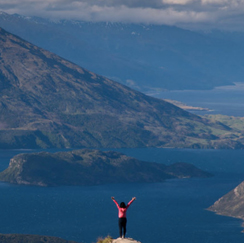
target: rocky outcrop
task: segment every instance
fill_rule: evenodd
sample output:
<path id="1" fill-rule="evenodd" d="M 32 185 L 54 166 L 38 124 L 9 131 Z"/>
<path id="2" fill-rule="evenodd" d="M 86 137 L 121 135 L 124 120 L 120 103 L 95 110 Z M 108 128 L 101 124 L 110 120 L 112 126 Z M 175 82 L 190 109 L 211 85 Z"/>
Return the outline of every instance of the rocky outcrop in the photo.
<path id="1" fill-rule="evenodd" d="M 52 153 L 44 152 L 28 154 L 20 154 L 15 156 L 10 160 L 9 167 L 4 171 L 0 173 L 0 180 L 17 184 L 44 186 L 75 185 L 95 185 L 113 183 L 151 182 L 161 182 L 167 179 L 175 178 L 194 177 L 208 177 L 212 175 L 199 169 L 192 165 L 184 163 L 178 163 L 168 166 L 163 164 L 148 162 L 144 162 L 117 152 L 112 151 L 104 152 L 97 150 L 82 149 L 68 152 L 64 152 Z"/>
<path id="2" fill-rule="evenodd" d="M 142 243 L 131 238 L 118 238 L 113 240 L 112 239 L 112 243 Z"/>
<path id="3" fill-rule="evenodd" d="M 207 209 L 218 214 L 233 217 L 240 218 L 244 220 L 244 182 L 238 185 L 238 186 L 228 193 L 222 197 L 217 201 L 212 206 Z"/>

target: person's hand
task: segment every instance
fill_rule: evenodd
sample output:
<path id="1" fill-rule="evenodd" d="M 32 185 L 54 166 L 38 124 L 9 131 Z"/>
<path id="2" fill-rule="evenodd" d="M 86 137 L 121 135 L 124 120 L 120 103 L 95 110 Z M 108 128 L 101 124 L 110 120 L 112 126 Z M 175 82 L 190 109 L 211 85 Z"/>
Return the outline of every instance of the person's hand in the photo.
<path id="1" fill-rule="evenodd" d="M 111 199 L 114 200 L 114 197 L 112 195 Z"/>
<path id="2" fill-rule="evenodd" d="M 136 197 L 133 197 L 132 199 L 133 201 L 136 200 Z"/>

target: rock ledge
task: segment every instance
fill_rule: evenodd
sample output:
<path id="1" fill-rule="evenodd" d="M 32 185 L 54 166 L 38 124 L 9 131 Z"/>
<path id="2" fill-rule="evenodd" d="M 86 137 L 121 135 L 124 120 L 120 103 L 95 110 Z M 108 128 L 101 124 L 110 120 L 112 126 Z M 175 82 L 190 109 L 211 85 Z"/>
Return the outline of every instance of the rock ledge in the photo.
<path id="1" fill-rule="evenodd" d="M 118 238 L 116 239 L 115 239 L 111 242 L 114 243 L 142 243 L 131 238 Z"/>

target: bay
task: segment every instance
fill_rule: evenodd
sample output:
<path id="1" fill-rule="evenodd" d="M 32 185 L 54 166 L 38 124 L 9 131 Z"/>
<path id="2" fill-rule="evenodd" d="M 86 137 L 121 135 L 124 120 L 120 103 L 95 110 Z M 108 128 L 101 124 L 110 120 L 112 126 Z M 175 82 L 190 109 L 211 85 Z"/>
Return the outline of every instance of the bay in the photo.
<path id="1" fill-rule="evenodd" d="M 177 100 L 190 106 L 201 107 L 210 109 L 210 111 L 190 111 L 199 115 L 210 114 L 219 114 L 231 116 L 237 116 L 244 117 L 244 83 L 236 83 L 236 86 L 224 86 L 216 88 L 212 90 L 182 90 L 155 92 L 148 92 L 148 94 L 157 98 Z"/>
<path id="2" fill-rule="evenodd" d="M 0 183 L 0 190 L 1 194 L 0 209 L 1 218 L 0 225 L 1 233 L 18 233 L 48 235 L 56 236 L 75 241 L 89 243 L 95 242 L 98 237 L 110 234 L 114 238 L 118 237 L 117 214 L 117 209 L 111 199 L 112 195 L 119 201 L 128 201 L 134 196 L 138 197 L 128 210 L 128 236 L 139 240 L 143 243 L 167 242 L 174 243 L 179 242 L 183 243 L 194 242 L 204 243 L 209 242 L 218 243 L 243 242 L 244 236 L 241 232 L 241 220 L 217 215 L 204 209 L 211 205 L 220 197 L 239 184 L 244 178 L 244 150 L 200 150 L 182 149 L 142 148 L 140 149 L 116 149 L 119 151 L 142 160 L 169 164 L 182 161 L 191 163 L 214 174 L 214 177 L 205 179 L 180 179 L 168 180 L 163 183 L 113 184 L 97 186 L 71 187 L 48 187 L 50 188 L 27 186 L 11 185 L 7 183 Z M 0 169 L 2 170 L 8 166 L 9 159 L 16 154 L 24 152 L 34 152 L 34 150 L 23 151 L 19 150 L 0 151 Z M 53 152 L 58 150 L 50 150 Z"/>

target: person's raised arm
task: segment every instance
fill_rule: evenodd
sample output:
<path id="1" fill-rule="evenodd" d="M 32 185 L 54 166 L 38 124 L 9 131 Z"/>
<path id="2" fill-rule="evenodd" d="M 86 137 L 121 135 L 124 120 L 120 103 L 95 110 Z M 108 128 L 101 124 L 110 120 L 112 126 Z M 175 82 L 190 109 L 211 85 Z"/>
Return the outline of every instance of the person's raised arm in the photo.
<path id="1" fill-rule="evenodd" d="M 119 207 L 119 205 L 113 196 L 111 198 L 114 202 L 116 205 L 118 209 Z"/>
<path id="2" fill-rule="evenodd" d="M 136 201 L 136 197 L 133 197 L 129 203 L 128 203 L 126 208 L 128 208 L 135 199 Z"/>

